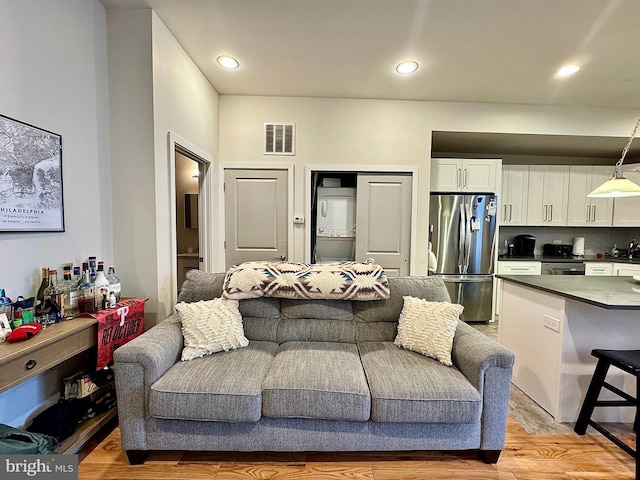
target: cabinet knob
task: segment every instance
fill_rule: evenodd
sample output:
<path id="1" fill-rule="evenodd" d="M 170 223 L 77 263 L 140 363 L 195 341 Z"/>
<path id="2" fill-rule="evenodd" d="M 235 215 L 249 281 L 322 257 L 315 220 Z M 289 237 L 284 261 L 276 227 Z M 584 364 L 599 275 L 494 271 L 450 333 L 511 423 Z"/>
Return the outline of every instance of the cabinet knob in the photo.
<path id="1" fill-rule="evenodd" d="M 32 359 L 31 359 L 25 364 L 25 368 L 28 370 L 29 370 L 33 369 L 37 364 L 37 361 Z"/>

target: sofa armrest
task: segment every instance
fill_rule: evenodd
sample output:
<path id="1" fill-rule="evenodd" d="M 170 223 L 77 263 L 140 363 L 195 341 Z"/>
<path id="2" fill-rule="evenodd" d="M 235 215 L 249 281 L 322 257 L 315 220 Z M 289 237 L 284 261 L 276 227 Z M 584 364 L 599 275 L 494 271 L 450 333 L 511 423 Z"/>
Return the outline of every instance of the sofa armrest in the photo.
<path id="1" fill-rule="evenodd" d="M 481 450 L 501 450 L 504 445 L 511 384 L 512 371 L 515 358 L 513 353 L 489 337 L 463 322 L 459 320 L 452 351 L 452 362 L 478 390 L 483 398 L 481 442 Z"/>
<path id="2" fill-rule="evenodd" d="M 114 368 L 119 420 L 124 448 L 129 450 L 146 449 L 144 422 L 149 418 L 149 410 L 148 405 L 151 385 L 156 381 L 173 365 L 179 361 L 183 347 L 183 338 L 179 316 L 174 314 L 143 334 L 117 349 L 114 353 Z"/>

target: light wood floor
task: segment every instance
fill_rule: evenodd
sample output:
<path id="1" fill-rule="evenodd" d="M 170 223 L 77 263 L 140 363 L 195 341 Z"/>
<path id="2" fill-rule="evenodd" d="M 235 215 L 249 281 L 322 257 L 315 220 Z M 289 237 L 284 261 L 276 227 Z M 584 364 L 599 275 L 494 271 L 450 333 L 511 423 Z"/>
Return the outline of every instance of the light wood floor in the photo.
<path id="1" fill-rule="evenodd" d="M 498 463 L 494 465 L 483 464 L 470 452 L 438 452 L 346 453 L 230 453 L 156 452 L 151 454 L 144 465 L 130 466 L 120 445 L 120 431 L 117 427 L 80 461 L 79 480 L 144 480 L 151 479 L 234 480 L 238 479 L 311 480 L 347 479 L 356 480 L 439 480 L 443 479 L 534 480 L 634 480 L 634 460 L 600 435 L 591 430 L 583 437 L 573 433 L 546 435 L 530 434 L 510 416 L 508 426 L 506 445 Z M 632 441 L 631 434 L 625 439 Z"/>

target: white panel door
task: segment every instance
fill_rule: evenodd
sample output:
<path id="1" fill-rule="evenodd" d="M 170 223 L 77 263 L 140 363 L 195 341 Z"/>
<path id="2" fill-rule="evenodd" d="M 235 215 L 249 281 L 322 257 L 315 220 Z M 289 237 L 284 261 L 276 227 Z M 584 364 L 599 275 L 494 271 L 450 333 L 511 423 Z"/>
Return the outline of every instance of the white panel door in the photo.
<path id="1" fill-rule="evenodd" d="M 225 169 L 224 177 L 225 219 L 225 260 L 226 268 L 247 261 L 270 261 L 287 259 L 287 248 L 288 188 L 287 184 L 288 172 L 284 170 Z"/>
<path id="2" fill-rule="evenodd" d="M 411 193 L 412 177 L 408 175 L 388 175 L 384 174 L 374 175 L 359 174 L 357 185 L 356 212 L 356 261 L 364 261 L 371 257 L 385 269 L 386 275 L 391 276 L 409 275 L 410 259 L 411 201 Z"/>

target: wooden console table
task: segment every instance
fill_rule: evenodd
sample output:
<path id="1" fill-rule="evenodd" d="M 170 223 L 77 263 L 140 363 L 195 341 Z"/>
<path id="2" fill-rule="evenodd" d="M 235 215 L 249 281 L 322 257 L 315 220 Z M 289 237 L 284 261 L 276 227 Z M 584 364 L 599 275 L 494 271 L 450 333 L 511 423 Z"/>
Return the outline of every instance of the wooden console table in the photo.
<path id="1" fill-rule="evenodd" d="M 0 342 L 0 393 L 5 391 L 19 384 L 24 381 L 48 370 L 71 358 L 97 345 L 97 319 L 90 317 L 80 317 L 69 320 L 65 320 L 44 329 L 27 341 L 12 343 Z M 103 426 L 116 415 L 118 409 L 114 408 L 79 425 L 74 434 L 63 442 L 57 449 L 57 453 L 75 453 Z"/>

